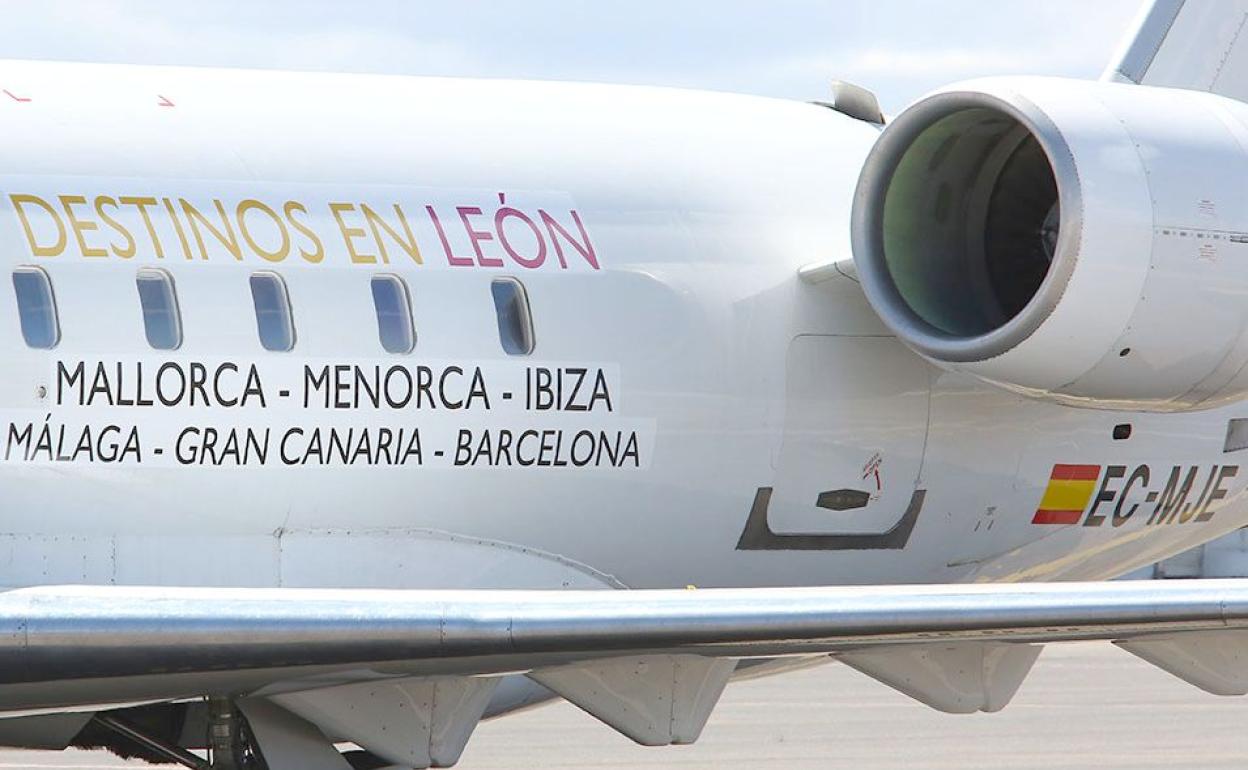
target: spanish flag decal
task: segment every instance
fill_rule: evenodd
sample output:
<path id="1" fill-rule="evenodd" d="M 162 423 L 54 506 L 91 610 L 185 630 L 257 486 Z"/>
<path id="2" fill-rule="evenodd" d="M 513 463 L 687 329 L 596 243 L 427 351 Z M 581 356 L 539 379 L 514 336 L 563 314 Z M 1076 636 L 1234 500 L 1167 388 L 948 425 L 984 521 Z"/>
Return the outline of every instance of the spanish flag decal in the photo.
<path id="1" fill-rule="evenodd" d="M 1033 524 L 1077 524 L 1095 491 L 1097 480 L 1100 474 L 1101 465 L 1080 465 L 1054 464 L 1047 488 L 1032 521 Z"/>

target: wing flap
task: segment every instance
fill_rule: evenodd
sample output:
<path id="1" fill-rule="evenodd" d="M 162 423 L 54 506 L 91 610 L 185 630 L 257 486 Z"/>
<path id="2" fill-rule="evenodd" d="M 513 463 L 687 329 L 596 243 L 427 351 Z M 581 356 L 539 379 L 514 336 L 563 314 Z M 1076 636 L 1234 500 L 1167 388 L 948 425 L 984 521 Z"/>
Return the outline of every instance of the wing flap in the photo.
<path id="1" fill-rule="evenodd" d="M 530 672 L 530 677 L 638 743 L 649 746 L 692 743 L 696 741 L 736 666 L 737 660 L 690 655 L 653 655 L 595 661 Z"/>
<path id="2" fill-rule="evenodd" d="M 1042 650 L 1042 645 L 975 641 L 952 644 L 930 644 L 889 645 L 836 655 L 839 660 L 861 672 L 935 709 L 949 713 L 995 712 L 1005 707 L 1015 694 Z"/>
<path id="3" fill-rule="evenodd" d="M 493 677 L 428 677 L 424 678 L 385 679 L 270 696 L 270 700 L 316 726 L 326 735 L 350 740 L 378 757 L 401 767 L 419 768 L 453 766 L 458 760 L 500 679 Z"/>
<path id="4" fill-rule="evenodd" d="M 351 765 L 320 730 L 313 724 L 265 699 L 242 699 L 237 703 L 262 748 L 266 767 L 270 770 L 352 770 Z"/>
<path id="5" fill-rule="evenodd" d="M 1162 636 L 1158 637 L 1148 636 L 1116 642 L 1118 646 L 1178 678 L 1215 695 L 1238 696 L 1248 694 L 1248 634 L 1241 630 L 1226 630 Z"/>

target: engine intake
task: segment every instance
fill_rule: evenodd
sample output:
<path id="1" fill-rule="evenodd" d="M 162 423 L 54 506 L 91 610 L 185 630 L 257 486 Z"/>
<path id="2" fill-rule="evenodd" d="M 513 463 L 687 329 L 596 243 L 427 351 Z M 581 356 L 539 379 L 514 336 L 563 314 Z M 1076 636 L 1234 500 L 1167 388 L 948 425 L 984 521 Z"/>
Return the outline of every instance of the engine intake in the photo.
<path id="1" fill-rule="evenodd" d="M 854 258 L 865 293 L 886 324 L 913 349 L 943 368 L 965 372 L 1029 396 L 1089 407 L 1169 411 L 1208 407 L 1248 393 L 1248 197 L 1241 192 L 1248 167 L 1248 106 L 1203 93 L 1048 78 L 1003 78 L 963 84 L 925 98 L 898 116 L 884 131 L 865 164 L 856 193 L 853 216 Z"/>

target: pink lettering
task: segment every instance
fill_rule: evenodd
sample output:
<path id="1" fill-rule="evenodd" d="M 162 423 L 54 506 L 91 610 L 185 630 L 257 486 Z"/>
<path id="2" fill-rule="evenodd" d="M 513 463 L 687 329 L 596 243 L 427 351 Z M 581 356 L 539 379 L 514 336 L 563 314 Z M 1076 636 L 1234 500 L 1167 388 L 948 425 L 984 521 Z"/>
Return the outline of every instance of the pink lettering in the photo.
<path id="1" fill-rule="evenodd" d="M 567 261 L 558 236 L 561 235 L 581 256 L 586 262 L 596 270 L 600 268 L 595 251 L 579 214 L 573 209 L 570 214 L 579 232 L 583 242 L 579 242 L 558 222 L 549 214 L 545 210 L 539 209 L 538 213 L 549 234 L 562 267 L 567 268 Z"/>
<path id="2" fill-rule="evenodd" d="M 483 212 L 479 207 L 471 206 L 460 206 L 456 209 L 467 233 L 477 258 L 477 263 L 482 266 L 495 267 L 503 267 L 503 262 L 501 258 L 484 256 L 481 246 L 482 241 L 494 240 L 494 236 L 487 231 L 475 229 L 469 220 L 469 216 L 480 216 Z"/>
<path id="3" fill-rule="evenodd" d="M 471 257 L 454 255 L 451 246 L 434 208 L 430 204 L 425 207 L 429 215 L 438 235 L 448 262 L 452 266 L 463 266 L 472 267 L 474 263 Z"/>

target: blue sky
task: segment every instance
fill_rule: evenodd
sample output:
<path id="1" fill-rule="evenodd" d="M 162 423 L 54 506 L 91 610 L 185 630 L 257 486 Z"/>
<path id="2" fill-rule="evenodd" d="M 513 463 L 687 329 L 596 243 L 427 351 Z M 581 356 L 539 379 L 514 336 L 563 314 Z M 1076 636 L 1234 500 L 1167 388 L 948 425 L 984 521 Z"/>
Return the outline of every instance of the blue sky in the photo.
<path id="1" fill-rule="evenodd" d="M 634 0 L 627 2 L 556 0 L 419 0 L 335 0 L 124 0 L 0 0 L 0 57 L 601 81 L 699 87 L 804 99 L 822 98 L 832 78 L 851 80 L 876 90 L 887 111 L 895 111 L 930 89 L 955 80 L 987 74 L 1027 73 L 1098 77 L 1142 0 L 769 0 Z"/>

